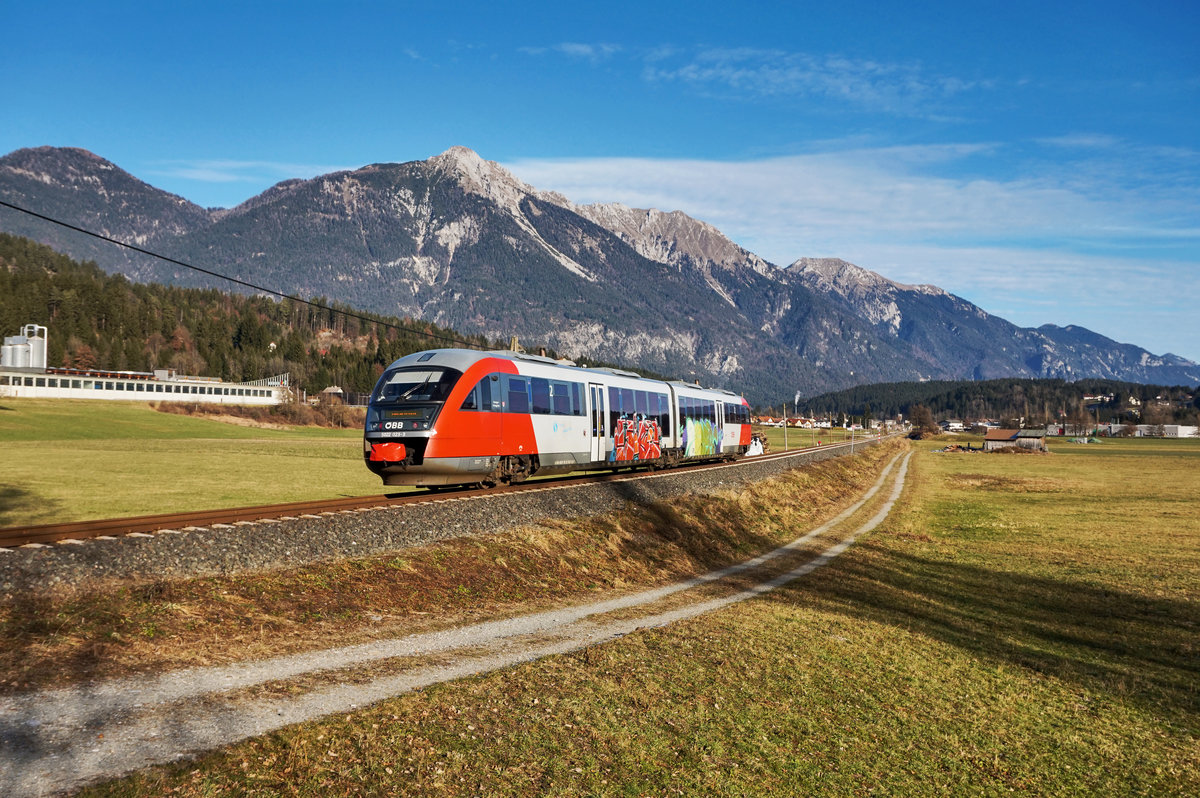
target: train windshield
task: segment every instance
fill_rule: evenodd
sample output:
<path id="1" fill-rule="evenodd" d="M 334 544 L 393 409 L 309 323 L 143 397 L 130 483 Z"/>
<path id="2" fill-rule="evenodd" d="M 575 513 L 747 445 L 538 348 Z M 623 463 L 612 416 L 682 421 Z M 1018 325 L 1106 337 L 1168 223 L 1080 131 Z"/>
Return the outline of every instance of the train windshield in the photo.
<path id="1" fill-rule="evenodd" d="M 421 367 L 400 367 L 386 372 L 378 382 L 372 396 L 372 403 L 395 403 L 444 401 L 452 388 L 462 374 L 454 369 Z"/>

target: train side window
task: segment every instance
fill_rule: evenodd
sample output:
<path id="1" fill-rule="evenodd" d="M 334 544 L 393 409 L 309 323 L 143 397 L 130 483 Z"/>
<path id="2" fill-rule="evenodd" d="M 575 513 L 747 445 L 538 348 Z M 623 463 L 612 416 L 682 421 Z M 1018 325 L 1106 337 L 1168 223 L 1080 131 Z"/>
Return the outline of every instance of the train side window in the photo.
<path id="1" fill-rule="evenodd" d="M 579 383 L 571 383 L 572 406 L 574 415 L 579 416 L 585 415 L 585 411 L 583 399 L 583 386 Z"/>
<path id="2" fill-rule="evenodd" d="M 544 378 L 532 378 L 530 381 L 531 385 L 532 405 L 532 412 L 536 414 L 549 414 L 551 410 L 550 384 L 548 380 Z"/>
<path id="3" fill-rule="evenodd" d="M 551 386 L 552 412 L 557 415 L 571 415 L 571 393 L 568 383 L 562 382 L 552 382 Z"/>
<path id="4" fill-rule="evenodd" d="M 491 374 L 482 378 L 471 390 L 464 399 L 460 409 L 465 410 L 500 411 L 500 402 L 498 391 L 493 392 L 493 385 L 498 383 L 498 375 Z"/>
<path id="5" fill-rule="evenodd" d="M 528 379 L 510 375 L 506 377 L 507 391 L 507 412 L 529 414 L 529 408 Z"/>
<path id="6" fill-rule="evenodd" d="M 460 410 L 479 410 L 482 406 L 480 398 L 480 384 L 476 384 L 467 394 L 460 406 Z M 480 382 L 487 382 L 485 378 Z"/>
<path id="7" fill-rule="evenodd" d="M 501 375 L 498 373 L 492 373 L 488 378 L 491 386 L 487 389 L 481 388 L 481 400 L 484 401 L 484 409 L 494 412 L 503 412 L 503 398 L 501 392 Z"/>
<path id="8" fill-rule="evenodd" d="M 620 390 L 621 396 L 621 406 L 622 414 L 631 419 L 637 411 L 634 395 L 635 391 L 631 389 L 624 388 Z"/>
<path id="9" fill-rule="evenodd" d="M 661 432 L 665 436 L 671 436 L 669 405 L 669 398 L 664 394 L 657 394 L 657 416 Z"/>
<path id="10" fill-rule="evenodd" d="M 647 392 L 639 390 L 634 392 L 635 396 L 635 404 L 638 415 L 644 418 L 649 418 L 650 414 L 647 396 Z"/>
<path id="11" fill-rule="evenodd" d="M 610 436 L 616 433 L 618 424 L 617 423 L 621 416 L 621 393 L 620 389 L 613 387 L 609 387 L 608 392 L 608 396 L 609 424 L 608 428 Z"/>

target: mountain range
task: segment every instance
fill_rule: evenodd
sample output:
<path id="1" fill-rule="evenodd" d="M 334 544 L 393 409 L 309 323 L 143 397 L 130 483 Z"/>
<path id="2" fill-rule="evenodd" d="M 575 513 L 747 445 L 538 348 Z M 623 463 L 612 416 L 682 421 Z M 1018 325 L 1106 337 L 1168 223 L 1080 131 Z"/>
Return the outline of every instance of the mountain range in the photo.
<path id="1" fill-rule="evenodd" d="M 378 164 L 309 179 L 285 181 L 232 209 L 206 209 L 149 185 L 85 149 L 41 147 L 15 151 L 0 159 L 0 200 L 195 266 L 289 294 L 333 299 L 370 311 L 422 319 L 504 341 L 514 334 L 528 347 L 544 345 L 580 361 L 603 358 L 738 391 L 759 404 L 872 382 L 1012 377 L 1105 378 L 1160 384 L 1200 384 L 1200 365 L 1172 354 L 1158 355 L 1075 326 L 1021 328 L 937 287 L 904 285 L 842 260 L 802 258 L 781 268 L 738 246 L 714 227 L 677 211 L 641 210 L 614 204 L 577 205 L 559 194 L 535 189 L 465 147 L 454 147 L 426 161 Z M 0 229 L 36 240 L 137 281 L 228 288 L 227 282 L 113 245 L 7 208 L 0 208 Z"/>

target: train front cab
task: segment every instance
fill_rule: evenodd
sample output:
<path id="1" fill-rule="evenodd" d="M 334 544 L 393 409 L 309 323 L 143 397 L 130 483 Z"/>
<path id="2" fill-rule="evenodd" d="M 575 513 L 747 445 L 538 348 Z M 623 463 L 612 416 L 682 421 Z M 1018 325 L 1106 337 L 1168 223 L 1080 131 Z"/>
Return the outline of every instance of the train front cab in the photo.
<path id="1" fill-rule="evenodd" d="M 586 371 L 568 368 L 545 358 L 524 357 L 518 368 L 517 355 L 475 353 L 458 350 L 437 350 L 403 357 L 387 370 L 373 392 L 364 435 L 364 456 L 368 467 L 388 485 L 434 485 L 515 482 L 535 473 L 563 473 L 589 467 L 605 458 L 603 414 L 586 400 L 602 386 L 585 384 Z M 421 384 L 430 368 L 446 368 L 445 389 L 428 398 Z M 433 412 L 421 401 L 421 420 L 430 419 L 428 428 L 413 429 L 403 421 L 414 412 L 413 400 L 433 399 Z"/>

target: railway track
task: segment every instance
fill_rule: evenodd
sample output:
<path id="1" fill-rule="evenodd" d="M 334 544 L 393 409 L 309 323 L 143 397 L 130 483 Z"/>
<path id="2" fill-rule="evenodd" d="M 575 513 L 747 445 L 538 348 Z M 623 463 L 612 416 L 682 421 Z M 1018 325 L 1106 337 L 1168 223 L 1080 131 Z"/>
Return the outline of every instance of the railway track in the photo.
<path id="1" fill-rule="evenodd" d="M 202 528 L 219 528 L 252 522 L 284 521 L 354 512 L 376 508 L 537 491 L 585 484 L 647 478 L 667 474 L 680 474 L 699 470 L 736 467 L 742 464 L 799 456 L 820 450 L 853 449 L 852 443 L 839 443 L 782 452 L 774 452 L 731 463 L 720 462 L 683 466 L 661 471 L 605 472 L 598 476 L 552 478 L 487 489 L 442 490 L 331 499 L 282 504 L 93 520 L 54 524 L 0 528 L 0 548 L 11 548 L 132 535 L 137 536 Z"/>

